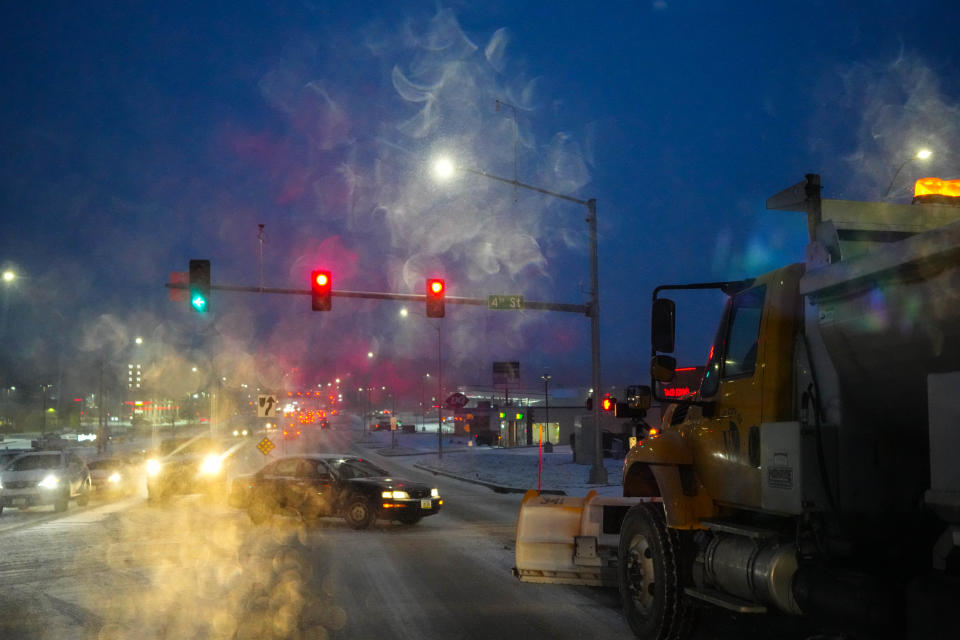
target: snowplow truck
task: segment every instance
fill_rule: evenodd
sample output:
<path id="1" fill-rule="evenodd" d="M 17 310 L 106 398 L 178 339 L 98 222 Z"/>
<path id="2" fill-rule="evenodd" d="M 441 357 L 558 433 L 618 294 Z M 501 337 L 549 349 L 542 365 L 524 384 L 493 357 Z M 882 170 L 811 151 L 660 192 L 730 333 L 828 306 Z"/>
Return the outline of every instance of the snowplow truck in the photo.
<path id="1" fill-rule="evenodd" d="M 683 639 L 704 607 L 720 607 L 743 614 L 805 615 L 815 628 L 856 638 L 960 638 L 960 273 L 960 181 L 919 180 L 912 205 L 822 199 L 819 175 L 809 174 L 801 182 L 767 199 L 767 209 L 805 212 L 809 234 L 805 260 L 747 280 L 660 286 L 653 292 L 651 385 L 643 390 L 666 405 L 661 422 L 629 450 L 623 466 L 623 497 L 525 495 L 518 518 L 515 573 L 522 581 L 617 586 L 628 624 L 640 639 Z M 663 397 L 658 388 L 673 377 L 676 321 L 684 313 L 668 294 L 683 289 L 682 300 L 702 289 L 724 292 L 725 304 L 698 393 L 681 399 Z"/>

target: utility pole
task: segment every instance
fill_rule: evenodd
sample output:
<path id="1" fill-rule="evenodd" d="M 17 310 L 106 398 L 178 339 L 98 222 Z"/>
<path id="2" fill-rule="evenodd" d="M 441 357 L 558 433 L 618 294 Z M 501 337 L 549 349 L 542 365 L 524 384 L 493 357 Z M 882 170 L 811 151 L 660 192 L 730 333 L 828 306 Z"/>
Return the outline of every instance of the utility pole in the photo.
<path id="1" fill-rule="evenodd" d="M 106 436 L 104 408 L 104 395 L 103 372 L 103 361 L 101 360 L 99 364 L 99 380 L 98 403 L 99 408 L 97 438 L 97 448 L 99 453 L 104 453 L 106 449 L 105 440 Z"/>
<path id="2" fill-rule="evenodd" d="M 264 226 L 266 225 L 262 224 L 258 224 L 258 230 L 257 234 L 259 249 L 259 287 L 262 292 L 263 288 L 263 244 L 265 237 Z"/>
<path id="3" fill-rule="evenodd" d="M 544 382 L 545 394 L 545 416 L 543 425 L 541 428 L 541 442 L 543 438 L 543 429 L 549 429 L 549 384 L 552 377 L 548 374 L 541 375 L 541 377 Z"/>

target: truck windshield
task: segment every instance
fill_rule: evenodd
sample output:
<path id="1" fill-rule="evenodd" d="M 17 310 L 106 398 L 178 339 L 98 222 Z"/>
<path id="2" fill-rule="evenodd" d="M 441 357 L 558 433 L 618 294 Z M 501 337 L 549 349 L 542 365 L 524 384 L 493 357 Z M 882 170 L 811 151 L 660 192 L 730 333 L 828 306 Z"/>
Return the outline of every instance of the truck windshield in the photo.
<path id="1" fill-rule="evenodd" d="M 60 454 L 46 454 L 42 455 L 30 455 L 19 458 L 13 461 L 8 468 L 12 471 L 24 471 L 40 469 L 58 469 L 61 465 L 61 458 Z"/>

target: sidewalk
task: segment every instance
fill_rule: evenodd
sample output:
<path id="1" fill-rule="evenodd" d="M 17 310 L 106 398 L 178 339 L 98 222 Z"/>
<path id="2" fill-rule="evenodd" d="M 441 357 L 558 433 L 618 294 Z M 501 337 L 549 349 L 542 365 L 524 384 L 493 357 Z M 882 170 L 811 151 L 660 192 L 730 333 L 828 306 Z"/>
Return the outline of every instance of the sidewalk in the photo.
<path id="1" fill-rule="evenodd" d="M 485 447 L 467 447 L 467 438 L 444 435 L 442 456 L 437 455 L 437 434 L 398 434 L 397 447 L 391 447 L 391 434 L 387 432 L 372 432 L 356 444 L 374 454 L 389 458 L 401 456 L 416 467 L 430 472 L 489 487 L 496 492 L 522 493 L 538 487 L 538 447 L 497 448 Z M 622 459 L 603 459 L 609 482 L 605 485 L 592 485 L 588 483 L 591 465 L 574 464 L 570 445 L 555 446 L 552 453 L 543 452 L 540 485 L 541 491 L 581 497 L 592 489 L 603 495 L 621 496 L 621 479 Z"/>

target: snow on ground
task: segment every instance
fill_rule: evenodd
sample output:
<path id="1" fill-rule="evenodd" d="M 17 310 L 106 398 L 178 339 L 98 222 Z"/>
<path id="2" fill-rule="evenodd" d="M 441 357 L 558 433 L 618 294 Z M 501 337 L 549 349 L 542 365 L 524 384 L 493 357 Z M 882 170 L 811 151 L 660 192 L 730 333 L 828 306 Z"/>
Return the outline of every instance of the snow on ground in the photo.
<path id="1" fill-rule="evenodd" d="M 405 464 L 413 463 L 422 468 L 454 475 L 463 479 L 515 489 L 537 489 L 539 447 L 498 448 L 494 447 L 469 447 L 467 438 L 449 435 L 443 437 L 443 456 L 437 456 L 437 434 L 396 433 L 396 446 L 392 444 L 390 432 L 373 432 L 365 436 L 358 444 L 385 457 L 403 456 Z M 574 464 L 570 445 L 555 446 L 552 453 L 542 452 L 542 468 L 540 472 L 540 489 L 545 490 L 562 490 L 568 495 L 581 496 L 593 489 L 604 495 L 621 495 L 622 458 L 603 460 L 608 476 L 606 485 L 592 485 L 588 483 L 591 465 Z"/>

